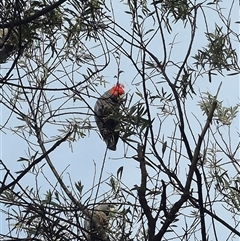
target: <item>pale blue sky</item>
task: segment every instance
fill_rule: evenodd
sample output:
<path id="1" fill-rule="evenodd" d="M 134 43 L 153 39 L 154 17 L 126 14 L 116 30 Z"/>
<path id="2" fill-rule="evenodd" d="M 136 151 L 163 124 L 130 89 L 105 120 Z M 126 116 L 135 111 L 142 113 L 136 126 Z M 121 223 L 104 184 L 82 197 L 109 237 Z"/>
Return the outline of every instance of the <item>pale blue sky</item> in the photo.
<path id="1" fill-rule="evenodd" d="M 87 191 L 92 185 L 92 181 L 95 174 L 95 167 L 94 163 L 96 163 L 96 174 L 98 179 L 104 156 L 106 146 L 95 131 L 91 130 L 90 134 L 86 133 L 86 137 L 76 142 L 72 143 L 72 151 L 69 147 L 69 143 L 65 143 L 59 146 L 57 150 L 50 154 L 51 159 L 59 173 L 63 172 L 67 168 L 63 176 L 64 182 L 69 183 L 68 172 L 71 177 L 73 183 L 80 180 L 84 186 L 84 191 Z M 124 146 L 121 139 L 118 144 L 116 152 L 108 151 L 102 179 L 107 178 L 111 172 L 115 175 L 120 166 L 124 166 L 122 181 L 130 188 L 139 183 L 139 172 L 138 163 L 131 159 L 124 158 Z M 196 93 L 208 91 L 215 94 L 221 81 L 222 85 L 219 95 L 219 99 L 222 100 L 225 106 L 230 106 L 239 102 L 239 76 L 225 77 L 218 75 L 210 84 L 207 79 L 199 79 L 196 84 L 195 89 Z M 26 157 L 27 148 L 26 144 L 22 139 L 8 131 L 1 133 L 1 158 L 8 166 L 13 173 L 21 168 L 21 163 L 16 161 L 21 157 Z M 167 45 L 171 42 L 177 32 L 176 43 L 172 52 L 172 60 L 177 61 L 181 61 L 186 49 L 189 39 L 190 34 L 188 29 L 183 29 L 181 24 L 176 24 L 171 35 L 166 34 Z M 133 66 L 123 55 L 120 65 L 120 69 L 124 71 L 120 77 L 120 81 L 126 86 L 126 91 L 132 94 L 136 91 L 136 87 L 131 83 L 136 74 Z M 99 93 L 103 93 L 117 81 L 114 77 L 117 73 L 117 65 L 112 57 L 110 65 L 101 73 L 109 83 L 105 89 L 102 85 L 98 89 Z M 127 30 L 130 32 L 129 17 L 122 12 L 127 9 L 121 3 L 114 1 L 113 6 L 115 19 Z M 187 103 L 189 113 L 194 113 L 203 124 L 206 119 L 196 105 L 199 98 L 195 95 L 193 99 L 188 98 Z M 203 32 L 205 27 L 201 24 L 203 16 L 199 15 L 197 26 L 198 30 L 196 40 L 194 45 L 196 49 L 205 46 L 204 36 Z M 33 175 L 29 174 L 23 178 L 20 182 L 22 186 L 28 185 L 31 187 L 35 187 L 35 180 Z M 153 40 L 152 44 L 150 48 L 157 56 L 161 57 L 161 46 L 159 46 L 157 40 Z M 238 136 L 237 132 L 239 127 L 238 119 L 236 119 L 233 125 L 232 142 L 238 142 Z M 160 134 L 166 137 L 172 134 L 172 122 L 164 122 L 164 133 Z M 214 30 L 216 16 L 212 15 L 206 8 L 206 14 L 209 19 L 209 30 Z M 197 121 L 192 115 L 188 117 L 197 136 L 200 132 L 200 128 Z M 56 181 L 46 164 L 43 170 L 54 186 Z M 39 184 L 43 193 L 50 188 L 44 177 L 40 177 L 41 182 Z M 231 18 L 233 23 L 238 21 L 238 5 L 236 0 L 235 5 Z M 1 105 L 1 122 L 4 123 L 9 113 Z M 13 127 L 20 123 L 14 115 L 7 125 Z M 74 106 L 78 107 L 83 104 L 78 100 L 75 102 L 69 101 L 66 106 Z M 49 136 L 58 134 L 50 125 L 46 131 Z M 2 65 L 2 73 L 4 74 L 10 65 L 10 63 Z M 100 189 L 100 194 L 108 190 L 108 185 L 103 185 Z M 95 98 L 86 99 L 93 108 L 95 102 Z M 127 153 L 128 156 L 135 155 L 134 151 L 129 149 Z M 183 178 L 188 164 L 181 170 Z M 6 226 L 2 225 L 1 233 L 5 233 Z M 75 74 L 75 80 L 83 78 Z M 142 80 L 138 77 L 134 81 L 134 83 Z M 237 33 L 238 27 L 236 23 L 234 27 Z M 238 48 L 238 43 L 235 41 L 235 48 Z M 226 8 L 229 4 L 225 1 Z M 135 95 L 134 100 L 139 99 Z M 74 115 L 76 118 L 81 116 Z M 45 163 L 41 162 L 39 166 Z M 93 116 L 90 120 L 93 121 Z M 90 93 L 96 96 L 96 94 Z"/>

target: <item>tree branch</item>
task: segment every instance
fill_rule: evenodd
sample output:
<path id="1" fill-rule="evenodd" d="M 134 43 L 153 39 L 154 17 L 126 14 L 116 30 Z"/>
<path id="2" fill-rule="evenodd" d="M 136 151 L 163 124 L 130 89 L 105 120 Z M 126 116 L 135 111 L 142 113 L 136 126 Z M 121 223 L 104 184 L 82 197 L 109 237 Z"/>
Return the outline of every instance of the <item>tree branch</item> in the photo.
<path id="1" fill-rule="evenodd" d="M 48 6 L 32 15 L 33 16 L 26 17 L 25 19 L 21 19 L 17 21 L 4 24 L 0 24 L 0 28 L 8 28 L 17 26 L 30 23 L 34 20 L 35 20 L 40 17 L 55 9 L 56 8 L 66 1 L 67 0 L 59 0 L 59 1 L 54 3 L 54 4 Z"/>
<path id="2" fill-rule="evenodd" d="M 71 131 L 67 133 L 62 139 L 57 141 L 49 150 L 46 150 L 46 152 L 30 164 L 27 168 L 23 170 L 19 176 L 13 181 L 7 185 L 3 185 L 0 189 L 0 194 L 4 191 L 8 189 L 12 186 L 19 182 L 22 178 L 23 177 L 24 177 L 27 172 L 31 170 L 31 168 L 32 168 L 41 161 L 53 151 L 61 144 L 67 140 L 68 138 L 72 133 Z"/>
<path id="3" fill-rule="evenodd" d="M 140 164 L 141 176 L 141 186 L 137 188 L 137 189 L 139 200 L 140 203 L 145 215 L 146 215 L 148 222 L 149 232 L 148 230 L 149 240 L 152 240 L 153 237 L 155 232 L 155 226 L 156 222 L 152 216 L 150 207 L 148 205 L 146 198 L 146 189 L 147 177 L 147 173 L 145 163 L 143 150 L 143 146 L 139 144 L 138 145 L 138 159 Z"/>

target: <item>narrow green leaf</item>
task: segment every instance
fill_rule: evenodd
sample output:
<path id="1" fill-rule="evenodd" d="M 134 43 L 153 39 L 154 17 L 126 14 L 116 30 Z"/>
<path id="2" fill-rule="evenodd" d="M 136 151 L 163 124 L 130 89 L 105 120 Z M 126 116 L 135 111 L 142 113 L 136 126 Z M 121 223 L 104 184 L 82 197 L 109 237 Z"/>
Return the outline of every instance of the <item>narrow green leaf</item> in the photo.
<path id="1" fill-rule="evenodd" d="M 121 166 L 117 171 L 117 176 L 120 180 L 122 178 L 123 168 L 123 166 Z"/>

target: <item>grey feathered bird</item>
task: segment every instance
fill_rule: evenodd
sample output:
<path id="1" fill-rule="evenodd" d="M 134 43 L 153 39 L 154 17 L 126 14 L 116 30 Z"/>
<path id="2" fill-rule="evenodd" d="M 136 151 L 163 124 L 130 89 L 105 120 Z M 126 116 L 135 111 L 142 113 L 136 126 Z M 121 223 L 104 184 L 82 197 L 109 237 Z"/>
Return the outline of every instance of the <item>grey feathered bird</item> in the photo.
<path id="1" fill-rule="evenodd" d="M 101 204 L 97 206 L 92 210 L 89 210 L 89 216 L 85 218 L 84 227 L 88 232 L 85 232 L 85 237 L 86 235 L 88 241 L 107 241 L 109 240 L 108 236 L 106 232 L 108 228 L 109 218 L 109 213 L 115 210 L 114 205 L 110 204 Z"/>
<path id="2" fill-rule="evenodd" d="M 119 114 L 120 106 L 123 102 L 123 98 L 122 98 L 125 93 L 123 84 L 118 83 L 117 84 L 107 91 L 100 97 L 98 99 L 96 103 L 94 108 L 95 120 L 98 127 L 101 135 L 106 143 L 108 149 L 115 151 L 116 150 L 116 146 L 119 138 L 119 131 L 115 129 L 119 125 L 119 120 L 117 120 L 118 114 Z"/>

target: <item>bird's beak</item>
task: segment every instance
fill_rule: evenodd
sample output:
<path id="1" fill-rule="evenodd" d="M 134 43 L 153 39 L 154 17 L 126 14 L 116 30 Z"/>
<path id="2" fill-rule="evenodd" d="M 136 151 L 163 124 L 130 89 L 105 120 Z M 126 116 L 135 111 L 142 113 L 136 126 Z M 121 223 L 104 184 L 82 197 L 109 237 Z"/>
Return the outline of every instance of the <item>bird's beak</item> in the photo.
<path id="1" fill-rule="evenodd" d="M 110 207 L 109 210 L 110 212 L 114 212 L 115 211 L 115 207 Z"/>
<path id="2" fill-rule="evenodd" d="M 119 96 L 119 99 L 123 102 L 127 100 L 125 99 L 127 99 L 125 94 L 123 94 Z"/>

